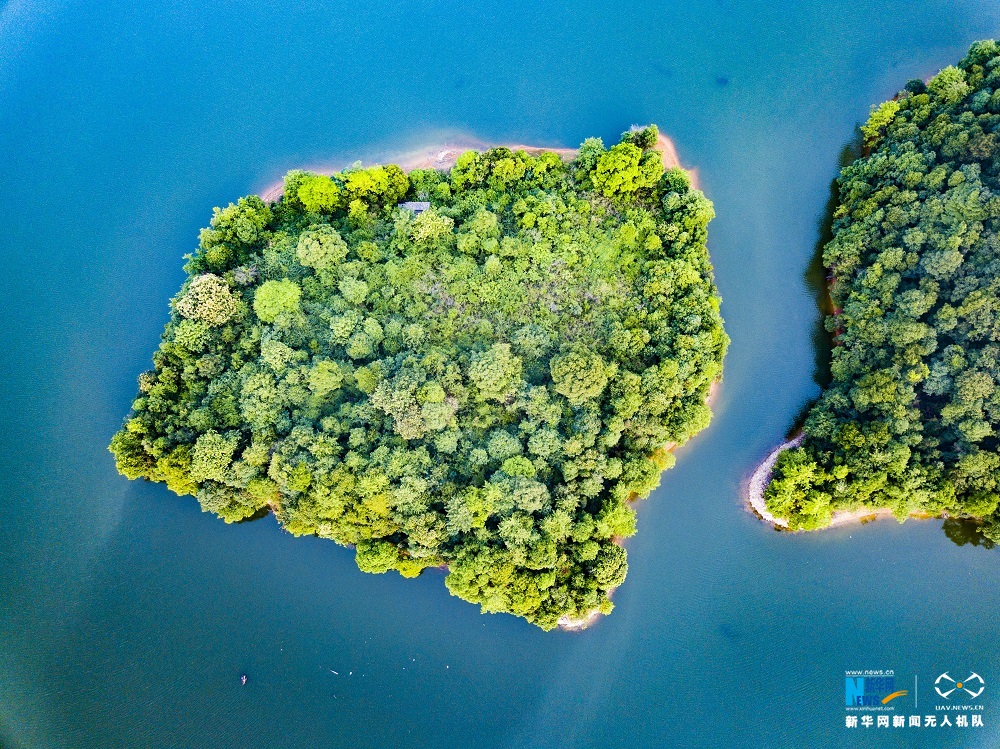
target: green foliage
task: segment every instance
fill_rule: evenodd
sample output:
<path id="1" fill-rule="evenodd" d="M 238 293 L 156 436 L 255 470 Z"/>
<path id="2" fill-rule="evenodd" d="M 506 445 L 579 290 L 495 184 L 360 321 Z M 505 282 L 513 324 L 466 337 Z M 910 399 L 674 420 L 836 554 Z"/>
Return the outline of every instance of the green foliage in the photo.
<path id="1" fill-rule="evenodd" d="M 900 103 L 895 100 L 889 100 L 873 108 L 869 119 L 865 125 L 861 126 L 861 130 L 865 140 L 865 144 L 869 146 L 874 145 L 880 136 L 884 128 L 888 126 L 891 122 L 900 108 Z"/>
<path id="2" fill-rule="evenodd" d="M 298 311 L 301 289 L 295 282 L 289 279 L 269 280 L 262 284 L 255 292 L 253 302 L 254 311 L 261 320 L 266 323 L 273 323 L 282 313 L 293 313 Z"/>
<path id="3" fill-rule="evenodd" d="M 333 227 L 327 224 L 321 224 L 310 227 L 299 236 L 296 252 L 299 261 L 303 266 L 315 269 L 319 274 L 326 274 L 332 272 L 336 267 L 348 254 L 348 248 L 341 236 Z"/>
<path id="4" fill-rule="evenodd" d="M 328 360 L 318 360 L 314 365 L 308 375 L 308 386 L 318 396 L 322 398 L 336 391 L 344 381 L 344 373 L 336 362 Z"/>
<path id="5" fill-rule="evenodd" d="M 476 400 L 506 402 L 515 395 L 522 381 L 523 366 L 521 360 L 511 353 L 511 346 L 506 343 L 495 343 L 489 350 L 471 355 L 467 373 L 468 378 L 475 387 Z"/>
<path id="6" fill-rule="evenodd" d="M 329 178 L 321 175 L 309 175 L 301 180 L 297 186 L 296 196 L 308 212 L 329 212 L 343 204 L 343 197 L 341 188 Z"/>
<path id="7" fill-rule="evenodd" d="M 215 207 L 210 227 L 202 230 L 200 234 L 200 251 L 196 267 L 188 268 L 192 272 L 196 270 L 219 270 L 239 261 L 268 238 L 267 226 L 273 218 L 270 208 L 257 196 L 247 196 L 223 209 Z"/>
<path id="8" fill-rule="evenodd" d="M 409 187 L 409 182 L 404 172 L 396 164 L 386 166 L 377 166 L 366 169 L 354 169 L 339 175 L 348 203 L 357 200 L 368 206 L 378 206 L 393 205 L 404 197 Z"/>
<path id="9" fill-rule="evenodd" d="M 604 390 L 608 381 L 608 368 L 600 355 L 578 346 L 571 349 L 565 354 L 554 357 L 550 360 L 550 369 L 554 390 L 565 397 L 570 404 L 576 406 L 597 398 Z"/>
<path id="10" fill-rule="evenodd" d="M 970 89 L 966 79 L 965 69 L 948 66 L 942 70 L 928 82 L 927 89 L 945 105 L 954 105 L 961 101 L 968 93 Z"/>
<path id="11" fill-rule="evenodd" d="M 211 326 L 225 325 L 239 310 L 239 301 L 231 292 L 227 283 L 219 277 L 210 273 L 192 277 L 185 291 L 175 300 L 175 309 L 181 316 L 206 323 Z"/>
<path id="12" fill-rule="evenodd" d="M 611 151 L 590 139 L 572 164 L 546 152 L 536 157 L 502 148 L 463 155 L 450 173 L 423 171 L 406 175 L 395 166 L 352 169 L 327 177 L 291 171 L 281 200 L 270 206 L 248 198 L 218 215 L 188 267 L 190 279 L 178 297 L 151 372 L 143 373 L 131 416 L 110 444 L 122 474 L 165 482 L 174 492 L 196 495 L 203 508 L 233 523 L 269 506 L 289 533 L 318 535 L 355 548 L 359 569 L 415 576 L 428 567 L 446 567 L 448 590 L 491 611 L 511 612 L 549 629 L 561 618 L 611 611 L 607 593 L 626 578 L 626 552 L 617 542 L 636 531 L 630 500 L 649 495 L 672 460 L 663 445 L 683 442 L 709 422 L 706 396 L 727 347 L 705 244 L 712 206 L 678 170 L 662 171 L 654 128 L 627 134 Z M 396 205 L 402 199 L 429 200 L 433 207 L 416 216 Z"/>
<path id="13" fill-rule="evenodd" d="M 192 454 L 190 473 L 192 479 L 199 483 L 209 480 L 224 482 L 238 443 L 236 435 L 228 439 L 211 430 L 197 437 Z"/>
<path id="14" fill-rule="evenodd" d="M 831 367 L 832 382 L 808 414 L 803 445 L 780 456 L 765 496 L 769 510 L 795 527 L 809 529 L 825 526 L 837 510 L 889 508 L 900 520 L 915 512 L 987 519 L 986 527 L 994 527 L 1000 495 L 1000 248 L 1000 166 L 997 133 L 1000 128 L 1000 46 L 991 41 L 975 43 L 964 60 L 939 72 L 927 85 L 912 82 L 894 100 L 877 107 L 864 131 L 871 151 L 841 172 L 833 238 L 824 251 L 836 313 L 826 327 L 837 334 Z"/>
<path id="15" fill-rule="evenodd" d="M 357 217 L 371 208 L 380 208 L 393 205 L 403 197 L 409 188 L 409 181 L 405 173 L 396 165 L 370 167 L 366 169 L 354 168 L 331 176 L 315 175 L 299 172 L 289 173 L 285 180 L 285 203 L 296 206 L 300 206 L 310 213 L 330 213 L 337 210 L 346 209 Z"/>
<path id="16" fill-rule="evenodd" d="M 663 174 L 661 158 L 656 151 L 645 151 L 630 142 L 622 142 L 599 156 L 591 179 L 598 190 L 609 198 L 626 201 L 632 199 L 641 191 L 647 191 L 654 187 Z"/>

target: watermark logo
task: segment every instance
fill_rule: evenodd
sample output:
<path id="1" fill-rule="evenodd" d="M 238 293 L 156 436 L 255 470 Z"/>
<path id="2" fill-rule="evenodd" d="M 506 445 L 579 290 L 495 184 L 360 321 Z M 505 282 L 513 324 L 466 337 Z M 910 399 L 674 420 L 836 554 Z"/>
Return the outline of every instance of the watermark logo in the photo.
<path id="1" fill-rule="evenodd" d="M 845 728 L 865 731 L 925 729 L 959 733 L 984 728 L 984 705 L 978 700 L 985 690 L 985 679 L 974 670 L 959 681 L 947 671 L 938 675 L 928 690 L 932 704 L 928 705 L 920 674 L 899 678 L 893 670 L 858 670 L 845 672 Z M 896 688 L 905 685 L 906 689 Z"/>
<path id="2" fill-rule="evenodd" d="M 908 694 L 907 690 L 897 690 L 895 675 L 892 670 L 873 670 L 869 671 L 846 672 L 845 679 L 845 705 L 849 707 L 875 707 L 881 705 L 886 705 L 893 700 Z"/>
<path id="3" fill-rule="evenodd" d="M 974 672 L 962 680 L 956 681 L 946 672 L 939 675 L 934 683 L 934 688 L 938 695 L 945 699 L 951 699 L 953 694 L 958 698 L 965 698 L 964 691 L 973 699 L 977 698 L 984 692 L 985 684 L 981 676 Z"/>

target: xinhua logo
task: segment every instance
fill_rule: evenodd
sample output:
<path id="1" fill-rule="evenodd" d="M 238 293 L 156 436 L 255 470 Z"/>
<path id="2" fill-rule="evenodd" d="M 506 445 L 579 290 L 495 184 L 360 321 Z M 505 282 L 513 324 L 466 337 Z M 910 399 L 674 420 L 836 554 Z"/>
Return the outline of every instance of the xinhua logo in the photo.
<path id="1" fill-rule="evenodd" d="M 952 694 L 959 692 L 966 692 L 972 698 L 977 698 L 982 694 L 985 688 L 984 680 L 975 671 L 963 680 L 957 681 L 946 672 L 938 676 L 934 683 L 934 688 L 938 695 L 945 699 L 950 699 Z M 956 694 L 955 697 L 965 697 L 961 694 Z"/>
<path id="2" fill-rule="evenodd" d="M 852 707 L 884 705 L 899 697 L 907 695 L 907 690 L 895 690 L 895 676 L 869 676 L 865 677 L 845 677 L 845 704 Z"/>

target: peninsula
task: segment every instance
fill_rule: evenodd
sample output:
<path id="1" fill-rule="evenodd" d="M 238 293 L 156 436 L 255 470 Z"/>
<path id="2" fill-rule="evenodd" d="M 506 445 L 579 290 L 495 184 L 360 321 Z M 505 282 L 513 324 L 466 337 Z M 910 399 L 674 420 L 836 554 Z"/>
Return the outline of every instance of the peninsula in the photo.
<path id="1" fill-rule="evenodd" d="M 835 309 L 826 326 L 834 338 L 830 385 L 807 415 L 801 439 L 772 456 L 773 476 L 765 490 L 766 474 L 751 487 L 751 500 L 763 501 L 762 516 L 781 519 L 788 528 L 810 530 L 874 514 L 891 514 L 901 521 L 910 516 L 949 516 L 979 519 L 985 535 L 1000 542 L 1000 245 L 1000 44 L 990 41 L 975 43 L 958 66 L 948 66 L 928 82 L 913 80 L 894 98 L 875 107 L 862 129 L 865 153 L 840 174 L 840 203 L 834 214 L 833 238 L 823 251 Z"/>

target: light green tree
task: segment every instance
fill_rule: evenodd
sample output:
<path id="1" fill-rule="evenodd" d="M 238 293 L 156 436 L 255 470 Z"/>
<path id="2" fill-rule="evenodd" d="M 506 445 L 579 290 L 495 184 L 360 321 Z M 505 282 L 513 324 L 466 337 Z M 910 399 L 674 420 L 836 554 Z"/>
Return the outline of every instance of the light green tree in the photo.
<path id="1" fill-rule="evenodd" d="M 579 405 L 600 396 L 607 385 L 609 377 L 609 367 L 600 355 L 580 347 L 574 347 L 564 353 L 552 358 L 550 365 L 550 369 L 555 391 L 566 397 L 571 405 Z"/>
<path id="2" fill-rule="evenodd" d="M 258 318 L 267 323 L 274 322 L 278 316 L 284 313 L 293 313 L 298 311 L 301 294 L 301 289 L 295 282 L 289 279 L 269 280 L 263 283 L 255 292 L 253 306 Z"/>

